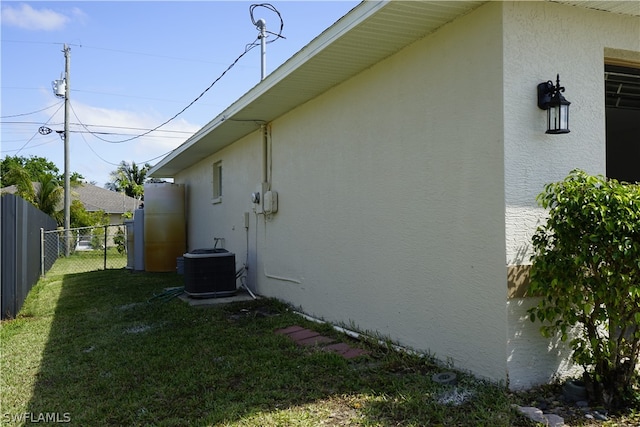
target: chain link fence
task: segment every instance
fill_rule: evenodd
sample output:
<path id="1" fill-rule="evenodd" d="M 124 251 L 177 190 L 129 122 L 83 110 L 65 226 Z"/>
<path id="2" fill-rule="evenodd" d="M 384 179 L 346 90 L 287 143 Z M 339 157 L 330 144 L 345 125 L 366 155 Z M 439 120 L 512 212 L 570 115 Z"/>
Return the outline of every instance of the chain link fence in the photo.
<path id="1" fill-rule="evenodd" d="M 41 231 L 41 275 L 77 273 L 99 270 L 119 269 L 127 266 L 127 240 L 125 224 L 75 228 L 68 230 Z"/>

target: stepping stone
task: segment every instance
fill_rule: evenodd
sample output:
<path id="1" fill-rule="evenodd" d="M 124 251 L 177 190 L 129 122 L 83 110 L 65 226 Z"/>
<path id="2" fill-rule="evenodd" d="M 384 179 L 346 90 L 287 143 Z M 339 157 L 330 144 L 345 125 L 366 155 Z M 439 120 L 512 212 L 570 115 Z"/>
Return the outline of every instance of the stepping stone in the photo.
<path id="1" fill-rule="evenodd" d="M 294 332 L 297 332 L 304 329 L 300 326 L 295 325 L 282 329 L 276 330 L 275 333 L 281 335 L 287 335 Z"/>
<path id="2" fill-rule="evenodd" d="M 320 333 L 310 330 L 306 329 L 302 329 L 302 330 L 291 333 L 287 335 L 292 339 L 297 342 L 310 338 L 319 336 L 321 334 Z"/>
<path id="3" fill-rule="evenodd" d="M 330 338 L 321 335 L 317 335 L 312 337 L 296 341 L 297 344 L 305 346 L 314 346 L 320 344 L 332 343 L 334 340 Z"/>
<path id="4" fill-rule="evenodd" d="M 345 343 L 338 343 L 332 344 L 335 340 L 331 338 L 324 336 L 317 332 L 296 325 L 274 331 L 276 334 L 288 336 L 290 338 L 299 345 L 304 346 L 316 346 L 324 344 L 329 344 L 321 348 L 322 350 L 331 351 L 338 354 L 347 359 L 352 359 L 359 356 L 369 354 L 369 352 L 364 350 L 352 347 Z"/>
<path id="5" fill-rule="evenodd" d="M 341 355 L 347 359 L 351 359 L 363 355 L 368 354 L 368 352 L 364 350 L 360 349 L 354 348 L 345 343 L 338 343 L 336 344 L 332 344 L 324 347 L 324 349 L 337 353 Z"/>

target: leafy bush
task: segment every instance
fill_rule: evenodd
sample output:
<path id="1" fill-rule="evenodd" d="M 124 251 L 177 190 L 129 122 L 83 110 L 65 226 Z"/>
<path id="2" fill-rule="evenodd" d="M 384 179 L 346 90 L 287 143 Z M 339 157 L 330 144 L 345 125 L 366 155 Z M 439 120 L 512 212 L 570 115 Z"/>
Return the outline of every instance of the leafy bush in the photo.
<path id="1" fill-rule="evenodd" d="M 115 245 L 117 249 L 118 253 L 123 254 L 126 252 L 126 239 L 125 234 L 122 228 L 123 227 L 118 227 L 118 228 L 113 239 Z"/>
<path id="2" fill-rule="evenodd" d="M 620 183 L 601 176 L 591 176 L 580 170 L 574 170 L 564 181 L 548 184 L 537 198 L 538 204 L 550 210 L 546 225 L 539 227 L 532 240 L 534 250 L 530 293 L 542 297 L 537 306 L 529 310 L 531 321 L 538 319 L 544 323 L 540 330 L 546 337 L 559 332 L 563 340 L 567 340 L 570 334 L 574 361 L 584 367 L 586 380 L 592 399 L 615 409 L 625 407 L 634 397 L 634 386 L 638 381 L 637 365 L 640 354 L 640 186 Z M 568 333 L 576 327 L 574 334 Z"/>

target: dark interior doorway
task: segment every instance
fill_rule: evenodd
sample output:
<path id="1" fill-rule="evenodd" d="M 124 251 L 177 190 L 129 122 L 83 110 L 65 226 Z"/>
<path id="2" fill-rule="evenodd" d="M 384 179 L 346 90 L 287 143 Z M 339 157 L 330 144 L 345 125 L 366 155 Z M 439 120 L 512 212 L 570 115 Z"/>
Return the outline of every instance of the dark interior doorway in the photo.
<path id="1" fill-rule="evenodd" d="M 607 177 L 626 182 L 640 182 L 640 68 L 627 67 L 611 65 L 605 65 L 606 121 L 606 173 Z"/>

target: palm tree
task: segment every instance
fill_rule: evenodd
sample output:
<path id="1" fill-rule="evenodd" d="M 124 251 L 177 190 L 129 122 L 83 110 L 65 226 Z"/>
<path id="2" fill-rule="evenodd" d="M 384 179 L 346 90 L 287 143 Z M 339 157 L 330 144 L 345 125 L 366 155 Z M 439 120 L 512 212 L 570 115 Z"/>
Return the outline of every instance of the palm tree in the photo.
<path id="1" fill-rule="evenodd" d="M 61 212 L 57 210 L 61 202 L 64 195 L 64 191 L 57 179 L 52 173 L 44 173 L 39 175 L 37 181 L 32 181 L 32 177 L 26 169 L 22 167 L 13 167 L 9 173 L 10 178 L 15 182 L 16 190 L 16 195 L 29 202 L 46 214 L 56 219 L 56 221 L 61 225 Z"/>
<path id="2" fill-rule="evenodd" d="M 43 174 L 37 182 L 37 189 L 35 192 L 34 204 L 43 212 L 59 220 L 60 212 L 55 209 L 60 205 L 60 203 L 64 195 L 64 190 L 54 176 L 50 174 Z"/>
<path id="3" fill-rule="evenodd" d="M 31 176 L 27 170 L 23 167 L 13 167 L 7 172 L 7 176 L 10 181 L 15 183 L 16 189 L 16 195 L 29 202 L 35 205 L 35 191 L 33 182 Z"/>
<path id="4" fill-rule="evenodd" d="M 111 172 L 112 181 L 106 184 L 106 188 L 115 191 L 124 191 L 126 195 L 139 199 L 142 197 L 144 190 L 144 184 L 148 172 L 152 165 L 145 163 L 141 169 L 133 161 L 130 166 L 127 161 L 121 161 L 116 171 Z"/>

